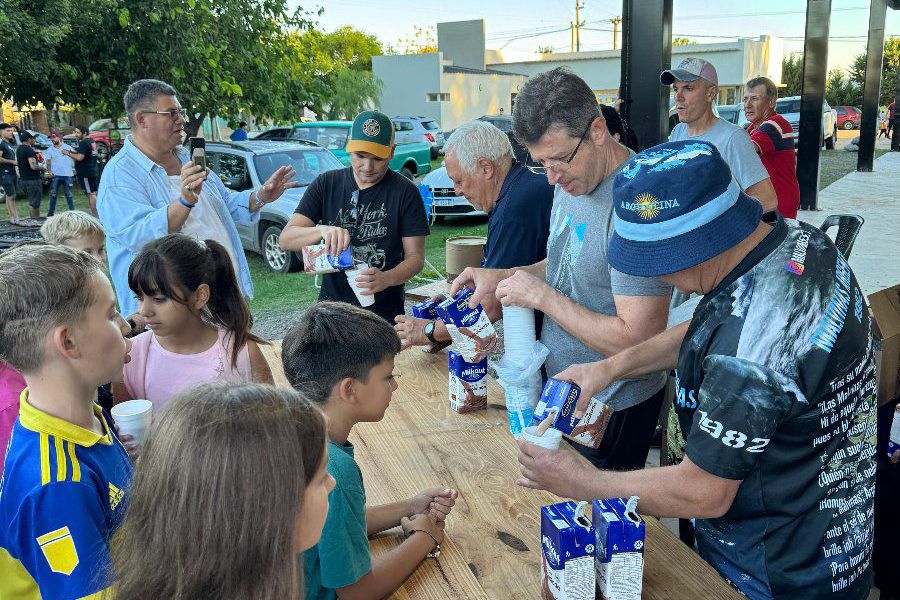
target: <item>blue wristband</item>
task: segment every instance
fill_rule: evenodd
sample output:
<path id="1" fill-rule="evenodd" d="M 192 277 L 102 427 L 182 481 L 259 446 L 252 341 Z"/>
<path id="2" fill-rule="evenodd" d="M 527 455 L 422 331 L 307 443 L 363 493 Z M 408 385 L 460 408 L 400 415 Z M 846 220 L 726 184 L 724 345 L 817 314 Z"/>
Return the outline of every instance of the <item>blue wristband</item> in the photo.
<path id="1" fill-rule="evenodd" d="M 193 209 L 195 205 L 186 203 L 183 199 L 184 198 L 179 197 L 178 199 L 180 204 L 187 208 L 187 209 L 191 210 Z"/>

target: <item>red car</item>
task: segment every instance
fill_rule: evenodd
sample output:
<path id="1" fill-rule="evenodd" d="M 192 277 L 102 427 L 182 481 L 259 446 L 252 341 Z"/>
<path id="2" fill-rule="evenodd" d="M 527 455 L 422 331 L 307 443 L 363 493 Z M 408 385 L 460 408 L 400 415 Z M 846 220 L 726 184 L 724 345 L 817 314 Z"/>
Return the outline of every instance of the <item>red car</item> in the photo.
<path id="1" fill-rule="evenodd" d="M 847 130 L 859 129 L 861 117 L 861 110 L 858 108 L 850 106 L 836 106 L 835 109 L 837 113 L 837 127 Z"/>

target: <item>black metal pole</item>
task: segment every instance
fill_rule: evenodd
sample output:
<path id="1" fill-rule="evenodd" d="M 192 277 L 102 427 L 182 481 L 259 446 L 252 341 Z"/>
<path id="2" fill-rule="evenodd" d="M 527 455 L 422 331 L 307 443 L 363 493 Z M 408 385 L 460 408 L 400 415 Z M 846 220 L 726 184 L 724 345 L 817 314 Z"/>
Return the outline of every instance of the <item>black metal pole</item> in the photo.
<path id="1" fill-rule="evenodd" d="M 803 76 L 798 139 L 797 172 L 800 189 L 800 208 L 804 210 L 817 210 L 820 151 L 823 132 L 822 127 L 823 107 L 827 68 L 828 42 L 831 0 L 808 0 L 807 5 L 803 68 Z"/>
<path id="2" fill-rule="evenodd" d="M 642 149 L 661 143 L 668 138 L 668 101 L 670 90 L 659 82 L 659 73 L 671 67 L 672 17 L 672 0 L 623 0 L 622 97 L 626 120 L 635 132 Z"/>
<path id="3" fill-rule="evenodd" d="M 884 43 L 884 34 L 886 14 L 886 0 L 871 0 L 867 49 L 867 58 L 863 94 L 863 103 L 860 127 L 860 136 L 857 167 L 858 171 L 868 172 L 872 171 L 876 138 L 878 127 L 878 121 L 880 86 L 882 75 Z"/>
<path id="4" fill-rule="evenodd" d="M 894 118 L 892 119 L 891 142 L 891 151 L 900 151 L 900 137 L 897 132 L 900 121 L 900 111 L 896 110 L 896 106 L 900 103 L 900 72 L 896 79 L 896 84 L 894 96 L 894 101 L 895 107 Z"/>

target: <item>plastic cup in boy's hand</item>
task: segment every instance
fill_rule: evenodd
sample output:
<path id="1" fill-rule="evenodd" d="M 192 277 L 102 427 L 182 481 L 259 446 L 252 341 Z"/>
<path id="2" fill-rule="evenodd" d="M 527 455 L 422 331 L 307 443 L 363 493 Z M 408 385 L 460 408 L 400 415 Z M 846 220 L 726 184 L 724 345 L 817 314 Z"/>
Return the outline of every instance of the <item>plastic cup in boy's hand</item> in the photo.
<path id="1" fill-rule="evenodd" d="M 119 433 L 123 435 L 131 436 L 137 446 L 142 444 L 146 435 L 146 431 L 152 420 L 152 412 L 153 404 L 148 400 L 138 399 L 140 400 L 130 400 L 113 406 L 111 413 L 113 418 L 117 424 Z"/>

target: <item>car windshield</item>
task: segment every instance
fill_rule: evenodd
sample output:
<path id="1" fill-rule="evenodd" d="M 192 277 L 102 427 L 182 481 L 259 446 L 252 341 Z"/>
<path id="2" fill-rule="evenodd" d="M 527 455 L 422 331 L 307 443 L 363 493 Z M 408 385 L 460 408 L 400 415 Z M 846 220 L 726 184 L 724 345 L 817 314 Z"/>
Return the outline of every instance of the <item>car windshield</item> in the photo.
<path id="1" fill-rule="evenodd" d="M 292 137 L 296 139 L 301 139 L 314 142 L 329 150 L 342 150 L 346 145 L 349 132 L 349 128 L 345 127 L 298 127 L 294 129 Z"/>
<path id="2" fill-rule="evenodd" d="M 343 166 L 331 153 L 318 148 L 288 150 L 275 153 L 258 155 L 254 157 L 254 162 L 260 181 L 265 181 L 278 169 L 283 166 L 292 166 L 297 172 L 296 180 L 302 185 L 308 185 L 320 174 L 327 171 L 343 168 Z"/>
<path id="3" fill-rule="evenodd" d="M 717 107 L 718 113 L 721 118 L 734 124 L 738 124 L 739 110 L 732 108 Z"/>
<path id="4" fill-rule="evenodd" d="M 781 100 L 777 101 L 776 106 L 776 110 L 779 114 L 796 113 L 800 112 L 800 99 L 793 99 L 791 100 Z"/>
<path id="5" fill-rule="evenodd" d="M 421 123 L 425 130 L 431 131 L 436 130 L 440 128 L 438 124 L 434 121 L 425 121 Z"/>

